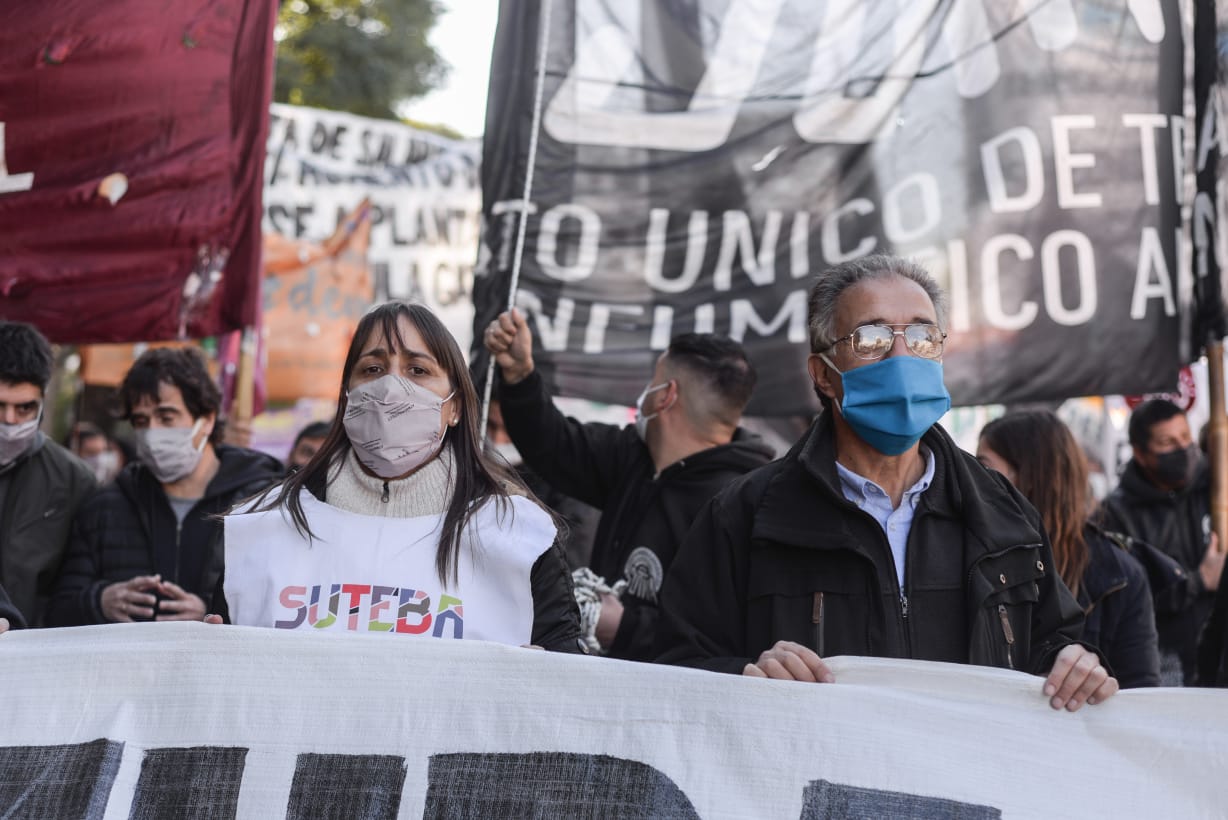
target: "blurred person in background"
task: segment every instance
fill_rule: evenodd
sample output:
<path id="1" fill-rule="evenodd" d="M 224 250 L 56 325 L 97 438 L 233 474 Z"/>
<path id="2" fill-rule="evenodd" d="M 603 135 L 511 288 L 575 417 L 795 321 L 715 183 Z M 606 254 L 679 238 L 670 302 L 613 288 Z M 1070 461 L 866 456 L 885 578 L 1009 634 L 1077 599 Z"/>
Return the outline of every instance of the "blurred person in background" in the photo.
<path id="1" fill-rule="evenodd" d="M 1044 410 L 1013 412 L 988 423 L 982 430 L 977 449 L 978 460 L 1005 476 L 1038 510 L 1051 541 L 1057 570 L 1085 612 L 1083 641 L 1099 648 L 1123 688 L 1159 686 L 1159 655 L 1153 607 L 1147 576 L 1142 565 L 1117 543 L 1089 521 L 1093 506 L 1085 455 L 1066 426 L 1054 413 Z"/>
<path id="2" fill-rule="evenodd" d="M 1209 468 L 1193 438 L 1186 414 L 1171 401 L 1155 398 L 1136 406 L 1129 420 L 1128 434 L 1133 456 L 1124 469 L 1119 484 L 1103 503 L 1098 523 L 1107 531 L 1122 533 L 1137 542 L 1152 545 L 1179 563 L 1184 571 L 1183 583 L 1152 589 L 1159 637 L 1162 685 L 1192 685 L 1196 679 L 1197 641 L 1212 608 L 1225 560 L 1211 525 Z"/>
<path id="3" fill-rule="evenodd" d="M 97 426 L 89 422 L 82 421 L 75 424 L 66 441 L 66 446 L 89 466 L 99 486 L 107 484 L 115 477 L 126 462 L 123 452 L 117 442 Z"/>
<path id="4" fill-rule="evenodd" d="M 325 421 L 317 421 L 309 424 L 299 431 L 294 441 L 286 462 L 288 475 L 306 466 L 323 445 L 328 433 L 330 425 Z"/>

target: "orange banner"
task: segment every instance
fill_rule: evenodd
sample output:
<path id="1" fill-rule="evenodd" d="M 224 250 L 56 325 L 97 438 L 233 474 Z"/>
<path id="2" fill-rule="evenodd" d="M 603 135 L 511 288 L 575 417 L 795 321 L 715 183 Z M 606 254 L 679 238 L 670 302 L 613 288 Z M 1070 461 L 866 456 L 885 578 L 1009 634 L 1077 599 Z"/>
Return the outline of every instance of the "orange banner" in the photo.
<path id="1" fill-rule="evenodd" d="M 265 236 L 265 270 L 262 337 L 266 353 L 265 388 L 268 401 L 295 401 L 301 398 L 336 398 L 348 345 L 357 324 L 373 301 L 374 285 L 366 263 L 370 226 L 370 203 L 365 201 L 340 226 L 334 236 L 323 243 L 295 240 L 272 234 Z"/>

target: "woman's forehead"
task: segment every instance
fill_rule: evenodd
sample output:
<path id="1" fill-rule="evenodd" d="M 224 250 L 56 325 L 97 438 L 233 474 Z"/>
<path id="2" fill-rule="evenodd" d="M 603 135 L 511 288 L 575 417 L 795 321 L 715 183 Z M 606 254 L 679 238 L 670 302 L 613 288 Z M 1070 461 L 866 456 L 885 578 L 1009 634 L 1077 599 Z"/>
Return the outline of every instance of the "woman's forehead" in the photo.
<path id="1" fill-rule="evenodd" d="M 378 349 L 382 349 L 390 354 L 406 351 L 412 353 L 432 355 L 416 325 L 406 315 L 400 314 L 397 319 L 392 339 L 386 334 L 384 323 L 377 323 L 372 329 L 362 347 L 363 354 Z"/>

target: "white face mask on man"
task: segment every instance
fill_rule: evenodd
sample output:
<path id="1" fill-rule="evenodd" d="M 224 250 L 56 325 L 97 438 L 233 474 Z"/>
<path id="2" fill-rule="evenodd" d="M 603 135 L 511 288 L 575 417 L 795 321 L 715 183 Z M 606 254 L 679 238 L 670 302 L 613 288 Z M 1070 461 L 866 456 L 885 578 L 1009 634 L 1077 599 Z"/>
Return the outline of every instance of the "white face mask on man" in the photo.
<path id="1" fill-rule="evenodd" d="M 660 414 L 660 410 L 650 414 L 644 414 L 643 409 L 643 404 L 645 400 L 650 394 L 669 387 L 669 381 L 657 385 L 651 385 L 645 388 L 636 401 L 636 412 L 635 423 L 636 431 L 641 441 L 646 441 L 648 422 Z"/>
<path id="2" fill-rule="evenodd" d="M 26 422 L 14 424 L 0 424 L 0 467 L 5 467 L 13 462 L 27 451 L 37 434 L 42 417 L 41 409 L 38 417 Z"/>
<path id="3" fill-rule="evenodd" d="M 199 446 L 193 445 L 192 440 L 203 428 L 204 418 L 199 418 L 191 428 L 144 428 L 136 431 L 136 449 L 139 460 L 148 467 L 158 481 L 164 484 L 173 483 L 187 477 L 195 469 L 201 458 L 208 437 L 203 437 Z"/>

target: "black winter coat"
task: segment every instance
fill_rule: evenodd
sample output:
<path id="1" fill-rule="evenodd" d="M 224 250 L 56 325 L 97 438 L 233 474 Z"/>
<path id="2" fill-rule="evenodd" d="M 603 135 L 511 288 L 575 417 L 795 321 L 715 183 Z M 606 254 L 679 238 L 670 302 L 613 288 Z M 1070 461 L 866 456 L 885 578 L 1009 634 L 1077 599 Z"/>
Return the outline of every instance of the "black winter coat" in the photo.
<path id="1" fill-rule="evenodd" d="M 12 604 L 23 613 L 25 622 L 32 627 L 42 626 L 69 541 L 73 518 L 82 504 L 98 487 L 93 474 L 82 460 L 51 440 L 43 440 L 40 446 L 8 468 L 0 479 L 6 486 L 2 493 L 3 507 L 0 511 L 0 580 L 11 596 Z"/>
<path id="2" fill-rule="evenodd" d="M 1035 510 L 1005 479 L 986 470 L 935 425 L 921 440 L 935 457 L 935 477 L 917 505 L 908 540 L 904 589 L 900 590 L 888 539 L 875 519 L 844 498 L 837 475 L 831 414 L 825 412 L 785 457 L 736 481 L 707 506 L 686 538 L 663 589 L 663 622 L 659 641 L 660 661 L 736 673 L 781 639 L 808 645 L 822 656 L 850 655 L 910 658 L 1013 668 L 1037 674 L 1048 672 L 1058 651 L 1079 639 L 1083 613 L 1056 573 L 1050 545 Z"/>
<path id="3" fill-rule="evenodd" d="M 24 628 L 26 624 L 21 612 L 13 605 L 7 594 L 2 586 L 0 586 L 0 618 L 4 618 L 8 620 L 10 624 L 10 628 Z"/>
<path id="4" fill-rule="evenodd" d="M 1157 634 L 1152 600 L 1147 575 L 1142 565 L 1122 547 L 1095 527 L 1089 526 L 1084 532 L 1089 553 L 1089 561 L 1080 585 L 1078 599 L 1085 612 L 1085 625 L 1082 640 L 1099 648 L 1122 688 L 1151 687 L 1160 686 L 1160 673 Z"/>
<path id="5" fill-rule="evenodd" d="M 501 411 L 509 434 L 526 464 L 551 486 L 602 511 L 592 551 L 591 569 L 611 584 L 624 579 L 629 584 L 621 599 L 625 609 L 615 638 L 607 653 L 612 657 L 645 661 L 653 659 L 660 587 L 679 545 L 701 508 L 731 480 L 771 460 L 772 450 L 758 438 L 739 430 L 731 443 L 699 452 L 666 468 L 657 476 L 650 453 L 631 425 L 583 424 L 562 414 L 554 405 L 536 371 L 520 383 L 500 386 Z"/>
<path id="6" fill-rule="evenodd" d="M 556 538 L 555 543 L 538 558 L 531 569 L 530 584 L 534 608 L 534 617 L 531 635 L 532 644 L 548 651 L 578 654 L 587 654 L 583 640 L 580 615 L 575 598 L 571 572 L 561 545 Z M 320 473 L 317 480 L 307 482 L 307 489 L 321 501 L 326 501 L 327 490 L 324 473 Z"/>
<path id="7" fill-rule="evenodd" d="M 1149 482 L 1136 462 L 1131 459 L 1123 472 L 1119 485 L 1104 502 L 1100 522 L 1105 530 L 1119 532 L 1154 546 L 1173 558 L 1185 569 L 1184 583 L 1169 584 L 1163 592 L 1156 590 L 1153 598 L 1160 649 L 1178 653 L 1181 660 L 1186 684 L 1194 683 L 1198 638 L 1214 605 L 1214 593 L 1204 588 L 1198 568 L 1206 553 L 1211 531 L 1209 500 L 1209 474 L 1204 465 L 1187 488 L 1177 492 L 1163 491 Z"/>
<path id="8" fill-rule="evenodd" d="M 103 587 L 141 575 L 157 573 L 203 599 L 208 612 L 225 615 L 221 586 L 224 559 L 222 515 L 234 504 L 267 488 L 281 478 L 284 470 L 276 459 L 257 451 L 216 444 L 219 470 L 180 527 L 161 484 L 142 463 L 128 464 L 115 480 L 85 502 L 74 521 L 73 532 L 47 620 L 52 627 L 107 623 L 100 604 Z"/>

